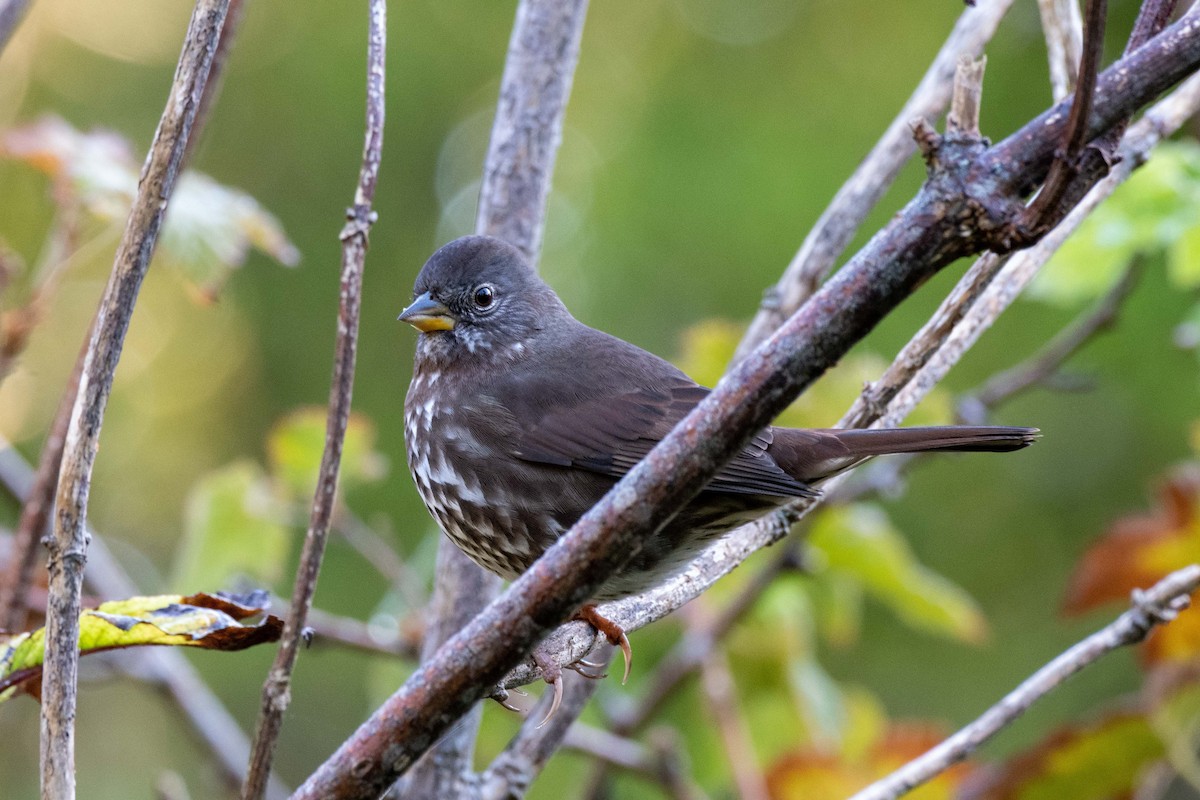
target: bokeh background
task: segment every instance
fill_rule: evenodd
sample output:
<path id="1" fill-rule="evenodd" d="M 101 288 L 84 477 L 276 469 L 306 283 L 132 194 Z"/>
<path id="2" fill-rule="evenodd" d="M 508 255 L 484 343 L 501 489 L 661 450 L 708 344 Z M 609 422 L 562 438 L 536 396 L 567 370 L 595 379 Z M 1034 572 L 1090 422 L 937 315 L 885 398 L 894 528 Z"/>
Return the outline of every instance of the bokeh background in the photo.
<path id="1" fill-rule="evenodd" d="M 590 9 L 550 205 L 541 271 L 579 318 L 665 356 L 680 356 L 684 331 L 705 320 L 747 321 L 824 206 L 903 103 L 963 8 L 952 0 L 887 3 L 844 0 L 605 0 Z M 130 331 L 104 430 L 88 517 L 147 593 L 223 588 L 176 585 L 181 538 L 193 488 L 213 471 L 239 461 L 266 463 L 269 432 L 286 414 L 327 398 L 336 315 L 339 229 L 352 193 L 362 146 L 365 3 L 249 2 L 220 97 L 191 166 L 250 195 L 277 218 L 303 259 L 292 269 L 254 251 L 213 302 L 201 302 L 176 272 L 152 268 Z M 988 633 L 973 644 L 916 630 L 868 600 L 858 635 L 836 647 L 822 640 L 816 658 L 835 682 L 868 688 L 891 716 L 960 724 L 1111 613 L 1064 620 L 1058 612 L 1067 576 L 1086 547 L 1113 518 L 1148 506 L 1156 477 L 1189 454 L 1188 428 L 1200 405 L 1195 357 L 1175 346 L 1175 329 L 1193 302 L 1152 261 L 1116 327 L 1070 363 L 1090 380 L 1086 393 L 1032 390 L 1001 410 L 996 421 L 1042 427 L 1044 441 L 1016 456 L 943 459 L 922 464 L 886 510 L 922 562 L 969 592 L 987 620 Z M 410 375 L 414 334 L 395 320 L 428 253 L 469 229 L 515 2 L 460 3 L 394 3 L 390 7 L 385 148 L 365 280 L 354 408 L 373 424 L 387 476 L 351 486 L 345 501 L 428 582 L 436 537 L 403 465 L 402 403 Z M 80 130 L 110 129 L 130 139 L 140 162 L 162 108 L 191 5 L 150 0 L 39 0 L 0 59 L 0 130 L 56 114 Z M 78 739 L 81 798 L 151 797 L 159 771 L 178 772 L 196 798 L 225 796 L 217 771 L 167 701 L 127 680 L 100 674 L 81 693 Z M 108 272 L 117 234 L 96 225 L 13 372 L 0 385 L 0 432 L 33 461 Z M 332 647 L 302 653 L 277 765 L 284 782 L 296 785 L 402 680 L 410 664 Z M 982 120 L 984 133 L 999 140 L 1049 104 L 1051 99 L 1036 3 L 1019 0 L 989 47 Z M 989 746 L 989 758 L 1016 752 L 1062 722 L 1082 720 L 1140 685 L 1134 654 L 1120 653 L 1084 674 Z M 945 382 L 951 397 L 1031 353 L 1082 307 L 1022 302 L 1001 320 Z M 316 599 L 320 608 L 387 626 L 407 611 L 397 592 L 343 540 L 333 539 Z M 0 159 L 0 238 L 27 265 L 37 262 L 56 215 L 48 178 L 24 162 Z M 22 698 L 0 705 L 0 795 L 16 798 L 36 795 L 37 705 Z M 188 656 L 249 731 L 271 648 Z M 692 687 L 668 706 L 667 720 L 689 731 L 685 749 L 699 781 L 716 796 L 731 796 L 727 766 L 699 692 Z M 736 640 L 735 667 L 764 764 L 793 746 L 754 687 L 775 680 L 747 634 Z M 962 272 L 956 266 L 920 290 L 858 349 L 889 360 Z M 585 759 L 562 753 L 529 796 L 565 797 L 585 772 Z M 641 673 L 678 637 L 677 624 L 667 620 L 633 636 Z M 922 168 L 912 163 L 858 237 L 863 241 L 916 189 Z M 489 704 L 480 746 L 481 763 L 503 746 L 518 720 Z M 1111 2 L 1110 56 L 1117 54 L 1137 4 Z M 277 589 L 286 595 L 302 529 L 292 527 Z M 645 796 L 646 784 L 622 778 L 620 797 Z M 605 702 L 638 692 L 633 686 L 604 685 Z M 12 525 L 18 508 L 0 496 L 0 525 Z M 828 425 L 845 409 L 832 402 L 819 410 Z M 24 291 L 18 275 L 6 303 Z"/>

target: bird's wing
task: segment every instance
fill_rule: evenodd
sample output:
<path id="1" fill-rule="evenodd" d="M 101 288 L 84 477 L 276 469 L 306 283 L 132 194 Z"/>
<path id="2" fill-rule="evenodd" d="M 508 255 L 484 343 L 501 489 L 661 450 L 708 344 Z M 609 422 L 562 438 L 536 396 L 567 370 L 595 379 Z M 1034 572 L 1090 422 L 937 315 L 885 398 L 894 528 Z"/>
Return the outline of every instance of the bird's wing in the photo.
<path id="1" fill-rule="evenodd" d="M 514 443 L 514 455 L 526 461 L 587 470 L 615 478 L 621 478 L 656 445 L 709 391 L 680 374 L 679 379 L 653 389 L 638 388 L 614 394 L 597 392 L 591 397 L 575 395 L 569 403 L 561 399 L 544 407 L 550 409 L 522 427 Z M 771 430 L 761 432 L 719 472 L 706 488 L 711 491 L 784 497 L 800 497 L 816 494 L 811 488 L 787 475 L 766 451 L 772 441 Z"/>

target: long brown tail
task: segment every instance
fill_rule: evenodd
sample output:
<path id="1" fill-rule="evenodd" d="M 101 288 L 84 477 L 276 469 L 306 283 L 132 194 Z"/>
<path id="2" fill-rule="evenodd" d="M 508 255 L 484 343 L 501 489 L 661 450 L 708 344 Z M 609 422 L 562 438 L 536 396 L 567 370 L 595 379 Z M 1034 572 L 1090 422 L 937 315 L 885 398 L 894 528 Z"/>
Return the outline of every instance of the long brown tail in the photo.
<path id="1" fill-rule="evenodd" d="M 1036 428 L 997 426 L 944 426 L 886 429 L 770 429 L 774 439 L 767 452 L 790 477 L 807 484 L 814 484 L 876 455 L 932 451 L 975 451 L 1004 452 L 1020 449 L 1035 442 L 1041 433 Z"/>

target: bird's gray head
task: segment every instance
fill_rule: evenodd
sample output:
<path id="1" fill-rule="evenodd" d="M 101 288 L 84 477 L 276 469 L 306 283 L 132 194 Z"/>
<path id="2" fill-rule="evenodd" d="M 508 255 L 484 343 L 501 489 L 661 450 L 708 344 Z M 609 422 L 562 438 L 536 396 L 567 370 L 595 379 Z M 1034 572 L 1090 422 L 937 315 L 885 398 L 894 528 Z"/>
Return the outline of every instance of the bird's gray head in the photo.
<path id="1" fill-rule="evenodd" d="M 554 323 L 571 317 L 552 289 L 540 279 L 517 248 L 497 238 L 485 236 L 466 236 L 448 243 L 434 253 L 420 271 L 414 286 L 414 300 L 398 317 L 422 332 L 418 346 L 418 356 L 440 361 L 466 358 L 473 355 L 485 358 L 518 359 L 542 331 Z"/>

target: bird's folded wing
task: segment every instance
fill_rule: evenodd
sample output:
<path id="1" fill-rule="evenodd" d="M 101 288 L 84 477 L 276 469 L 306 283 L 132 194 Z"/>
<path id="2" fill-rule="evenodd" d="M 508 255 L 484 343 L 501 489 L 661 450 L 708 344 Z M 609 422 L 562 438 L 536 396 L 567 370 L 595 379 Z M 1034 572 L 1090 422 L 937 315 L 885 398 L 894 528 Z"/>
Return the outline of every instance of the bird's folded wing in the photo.
<path id="1" fill-rule="evenodd" d="M 514 455 L 529 462 L 583 469 L 615 478 L 621 478 L 656 445 L 709 391 L 703 387 L 682 384 L 657 391 L 641 389 L 614 396 L 579 400 L 566 406 L 556 402 L 554 409 L 522 429 L 514 443 Z M 711 491 L 785 497 L 801 497 L 817 494 L 814 490 L 786 474 L 765 451 L 771 443 L 771 433 L 769 428 L 761 432 L 719 472 L 705 488 Z"/>

